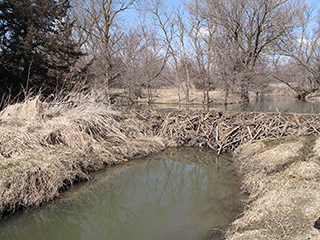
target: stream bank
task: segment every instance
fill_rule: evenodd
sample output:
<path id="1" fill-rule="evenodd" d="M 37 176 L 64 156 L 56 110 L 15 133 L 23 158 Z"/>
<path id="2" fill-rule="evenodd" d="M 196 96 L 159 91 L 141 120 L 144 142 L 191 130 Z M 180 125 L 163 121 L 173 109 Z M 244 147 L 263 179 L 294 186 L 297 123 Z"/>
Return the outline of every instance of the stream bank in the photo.
<path id="1" fill-rule="evenodd" d="M 79 181 L 86 181 L 90 179 L 90 173 L 98 171 L 106 167 L 136 158 L 141 158 L 166 148 L 163 139 L 155 136 L 146 136 L 145 127 L 134 119 L 123 119 L 120 113 L 102 102 L 97 100 L 95 95 L 86 95 L 72 100 L 66 99 L 48 103 L 40 101 L 38 97 L 27 101 L 9 106 L 0 113 L 0 191 L 1 195 L 0 202 L 0 218 L 4 217 L 21 209 L 45 204 L 51 202 L 71 185 Z"/>
<path id="2" fill-rule="evenodd" d="M 169 147 L 187 146 L 192 147 L 205 147 L 213 149 L 218 153 L 236 151 L 236 163 L 244 179 L 244 189 L 249 195 L 248 207 L 243 216 L 236 220 L 227 233 L 228 239 L 249 239 L 248 234 L 254 233 L 252 239 L 268 236 L 281 236 L 268 231 L 268 221 L 259 227 L 259 223 L 248 226 L 241 222 L 252 213 L 263 218 L 270 213 L 260 209 L 256 214 L 253 203 L 263 208 L 266 201 L 262 193 L 277 192 L 272 186 L 283 186 L 299 190 L 290 200 L 298 204 L 309 202 L 303 197 L 311 195 L 310 189 L 318 190 L 315 176 L 305 177 L 310 173 L 309 168 L 318 176 L 318 145 L 315 139 L 320 130 L 319 115 L 306 115 L 275 113 L 236 113 L 227 112 L 135 111 L 125 112 L 117 111 L 97 100 L 94 94 L 47 103 L 36 98 L 23 103 L 9 106 L 0 113 L 0 190 L 1 194 L 0 207 L 0 216 L 4 217 L 20 209 L 41 205 L 52 201 L 76 181 L 90 180 L 90 172 L 94 172 L 109 166 L 137 158 L 141 158 Z M 314 203 L 314 210 L 307 203 L 300 211 L 311 211 L 299 226 L 295 226 L 296 232 L 308 231 L 315 235 L 312 222 L 318 213 L 314 199 L 310 197 L 310 203 Z M 276 138 L 283 142 L 291 138 L 289 150 L 285 151 L 289 158 L 281 157 L 281 150 L 286 148 L 279 143 L 269 144 Z M 290 179 L 303 179 L 296 184 L 285 185 L 278 172 L 284 172 Z M 311 159 L 304 172 L 306 176 L 300 175 L 305 166 L 300 166 L 310 154 Z M 264 156 L 275 156 L 272 161 L 263 162 L 258 156 L 259 152 Z M 278 207 L 274 212 L 286 212 L 289 208 L 280 202 Z M 285 228 L 285 220 L 279 225 L 284 235 L 291 231 L 291 227 Z M 288 173 L 284 171 L 295 165 L 302 168 L 298 172 Z M 250 182 L 248 176 L 261 178 L 260 184 L 256 179 Z M 307 147 L 309 141 L 314 142 L 314 147 Z M 274 153 L 271 146 L 278 150 Z M 298 211 L 297 216 L 302 215 Z"/>
<path id="3" fill-rule="evenodd" d="M 320 174 L 319 170 L 320 166 L 320 138 L 312 136 L 302 136 L 298 137 L 285 137 L 277 139 L 259 141 L 255 143 L 248 143 L 238 148 L 235 152 L 235 163 L 243 179 L 242 185 L 242 189 L 248 196 L 246 207 L 241 217 L 232 223 L 227 232 L 226 239 L 231 240 L 270 239 L 319 239 L 320 235 L 319 231 L 313 227 L 315 220 L 317 220 L 320 214 L 319 206 L 320 198 Z"/>

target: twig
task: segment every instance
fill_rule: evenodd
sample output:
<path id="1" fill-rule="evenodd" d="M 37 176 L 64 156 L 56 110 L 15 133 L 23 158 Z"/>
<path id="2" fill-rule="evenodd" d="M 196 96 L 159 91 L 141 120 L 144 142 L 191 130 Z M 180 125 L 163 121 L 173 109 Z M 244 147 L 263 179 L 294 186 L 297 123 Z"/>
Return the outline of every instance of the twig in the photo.
<path id="1" fill-rule="evenodd" d="M 253 137 L 249 126 L 247 126 L 248 131 L 250 136 L 250 141 L 254 140 L 253 139 Z"/>

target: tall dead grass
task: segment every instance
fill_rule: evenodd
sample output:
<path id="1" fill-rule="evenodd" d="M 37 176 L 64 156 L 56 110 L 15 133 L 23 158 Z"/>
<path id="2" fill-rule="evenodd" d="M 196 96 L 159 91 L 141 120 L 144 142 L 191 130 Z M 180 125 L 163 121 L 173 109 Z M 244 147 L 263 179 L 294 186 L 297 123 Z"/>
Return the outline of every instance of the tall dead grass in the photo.
<path id="1" fill-rule="evenodd" d="M 320 185 L 320 178 L 319 169 L 320 165 L 319 158 L 320 140 L 315 141 L 313 136 L 307 137 L 287 137 L 282 139 L 262 141 L 241 146 L 236 150 L 236 164 L 239 165 L 239 171 L 244 176 L 243 185 L 243 190 L 249 195 L 247 204 L 243 215 L 232 224 L 225 238 L 230 240 L 251 239 L 319 239 L 319 233 L 313 226 L 315 220 L 319 217 Z"/>
<path id="2" fill-rule="evenodd" d="M 89 179 L 89 173 L 110 165 L 117 164 L 128 159 L 142 157 L 154 152 L 162 150 L 165 146 L 161 138 L 149 137 L 144 133 L 144 126 L 136 120 L 127 118 L 119 112 L 106 105 L 104 100 L 98 93 L 90 93 L 85 95 L 79 94 L 71 94 L 62 98 L 55 98 L 49 102 L 41 101 L 39 96 L 7 107 L 0 114 L 0 217 L 24 207 L 36 206 L 53 200 L 63 190 L 74 182 Z"/>
<path id="3" fill-rule="evenodd" d="M 195 116 L 181 117 L 179 113 L 171 119 L 171 115 L 176 113 L 156 114 L 151 112 L 128 114 L 113 109 L 104 103 L 103 94 L 89 93 L 85 95 L 75 93 L 59 98 L 51 99 L 51 101 L 41 101 L 39 96 L 24 102 L 9 106 L 0 112 L 0 218 L 21 208 L 40 205 L 51 201 L 70 185 L 75 182 L 90 179 L 89 173 L 113 164 L 117 164 L 128 159 L 144 157 L 153 152 L 159 151 L 165 148 L 164 140 L 156 135 L 164 137 L 166 142 L 172 141 L 172 137 L 177 137 L 178 142 L 185 136 L 203 134 L 226 144 L 226 138 L 234 142 L 235 133 L 240 134 L 242 139 L 247 139 L 252 133 L 247 124 L 248 133 L 241 135 L 239 130 L 244 118 L 250 120 L 250 116 L 258 120 L 257 129 L 261 129 L 261 125 L 266 119 L 264 115 L 242 114 L 242 119 L 234 113 L 220 115 L 213 113 L 209 120 L 209 113 L 201 113 Z M 250 195 L 243 215 L 232 224 L 226 235 L 226 239 L 319 239 L 318 231 L 313 228 L 313 221 L 319 217 L 320 187 L 319 161 L 320 155 L 320 139 L 315 140 L 311 135 L 306 137 L 284 137 L 277 140 L 264 140 L 239 146 L 235 153 L 235 163 L 243 177 L 243 191 Z M 222 131 L 213 125 L 224 120 L 229 122 L 231 131 Z M 286 123 L 283 127 L 279 122 L 277 127 L 280 136 L 287 130 Z M 316 119 L 311 123 L 307 121 L 309 130 L 319 132 L 315 126 Z M 184 135 L 178 135 L 182 122 L 188 131 L 181 131 Z M 300 121 L 296 120 L 299 127 L 296 134 L 300 134 Z M 236 126 L 230 123 L 232 119 L 236 119 Z M 224 140 L 220 138 L 222 132 L 226 133 Z M 171 133 L 164 136 L 160 132 Z M 256 139 L 253 135 L 250 141 Z M 276 119 L 284 118 L 279 115 Z M 198 118 L 199 124 L 194 123 Z M 173 124 L 168 124 L 170 120 Z"/>

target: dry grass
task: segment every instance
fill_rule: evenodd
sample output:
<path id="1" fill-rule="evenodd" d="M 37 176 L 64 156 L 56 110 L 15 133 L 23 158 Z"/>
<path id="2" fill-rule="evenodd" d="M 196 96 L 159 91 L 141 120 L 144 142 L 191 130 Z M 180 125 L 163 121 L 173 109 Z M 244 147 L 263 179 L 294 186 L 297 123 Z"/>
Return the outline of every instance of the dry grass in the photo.
<path id="1" fill-rule="evenodd" d="M 95 94 L 84 95 L 67 96 L 63 99 L 57 99 L 48 103 L 39 101 L 39 97 L 17 104 L 9 106 L 0 113 L 0 191 L 1 195 L 0 202 L 0 217 L 24 207 L 35 206 L 51 201 L 63 190 L 75 181 L 90 179 L 88 173 L 99 170 L 106 166 L 119 163 L 128 159 L 143 157 L 153 152 L 162 150 L 165 146 L 162 140 L 156 137 L 148 137 L 144 132 L 144 126 L 136 120 L 125 118 L 125 114 L 115 111 L 107 105 Z"/>
<path id="2" fill-rule="evenodd" d="M 195 146 L 209 141 L 210 146 L 228 146 L 238 139 L 233 149 L 237 146 L 235 163 L 243 177 L 243 191 L 249 195 L 245 212 L 230 227 L 226 235 L 226 239 L 319 239 L 319 232 L 313 228 L 314 221 L 319 217 L 320 187 L 319 161 L 320 155 L 320 139 L 311 136 L 319 131 L 318 116 L 302 116 L 278 114 L 224 113 L 196 113 L 167 112 L 159 113 L 150 111 L 126 113 L 112 110 L 97 93 L 84 95 L 78 94 L 49 102 L 41 102 L 38 97 L 19 104 L 9 106 L 0 113 L 0 217 L 24 207 L 37 206 L 51 201 L 70 185 L 77 181 L 88 180 L 90 172 L 99 170 L 109 165 L 117 164 L 130 159 L 143 157 L 166 148 L 164 144 Z M 273 137 L 280 137 L 286 134 L 291 135 L 274 140 L 257 140 Z M 294 136 L 308 133 L 310 136 Z"/>
<path id="3" fill-rule="evenodd" d="M 152 104 L 186 104 L 186 95 L 184 91 L 180 90 L 180 103 L 179 100 L 179 92 L 177 88 L 161 88 L 152 91 Z M 209 98 L 211 104 L 225 104 L 225 93 L 222 91 L 209 91 Z M 190 90 L 189 96 L 189 100 L 188 104 L 194 104 L 196 105 L 203 104 L 203 91 L 199 90 Z M 227 104 L 239 103 L 241 102 L 240 95 L 236 93 L 229 93 L 227 100 Z M 143 96 L 138 98 L 137 101 L 139 103 L 147 103 L 148 101 L 147 94 L 145 89 Z M 113 94 L 121 94 L 123 91 L 119 89 L 112 89 L 111 92 Z"/>
<path id="4" fill-rule="evenodd" d="M 180 88 L 180 93 L 178 88 L 172 87 L 170 88 L 166 88 L 152 89 L 152 104 L 178 104 L 199 105 L 203 105 L 204 94 L 202 90 L 190 89 L 189 96 L 189 103 L 186 102 L 186 92 Z M 284 84 L 280 83 L 270 83 L 268 87 L 263 90 L 263 96 L 295 96 L 295 93 Z M 225 104 L 225 99 L 226 93 L 222 90 L 210 90 L 209 93 L 210 104 L 221 105 Z M 116 102 L 120 104 L 120 105 L 128 101 L 123 97 L 126 95 L 124 89 L 113 88 L 109 90 L 111 90 L 111 94 L 115 94 L 121 96 Z M 227 99 L 227 103 L 230 104 L 241 103 L 240 94 L 235 92 L 229 91 Z M 141 89 L 142 96 L 137 97 L 137 103 L 148 103 L 147 89 Z M 254 92 L 249 92 L 250 96 L 254 97 L 257 94 Z"/>
<path id="5" fill-rule="evenodd" d="M 249 194 L 247 206 L 242 216 L 233 223 L 227 232 L 226 239 L 234 240 L 247 239 L 320 239 L 320 234 L 313 226 L 315 220 L 319 217 L 320 185 L 320 178 L 319 169 L 320 165 L 318 151 L 320 144 L 320 140 L 315 141 L 313 137 L 292 137 L 275 140 L 269 140 L 240 146 L 236 152 L 236 163 L 239 164 L 239 171 L 244 177 L 243 186 L 243 190 Z"/>

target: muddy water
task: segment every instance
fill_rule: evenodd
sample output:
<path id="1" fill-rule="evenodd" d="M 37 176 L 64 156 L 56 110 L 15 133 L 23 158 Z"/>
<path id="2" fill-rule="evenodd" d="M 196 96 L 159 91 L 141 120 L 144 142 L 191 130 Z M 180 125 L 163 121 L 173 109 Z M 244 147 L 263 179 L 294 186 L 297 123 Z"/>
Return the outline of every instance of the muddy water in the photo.
<path id="1" fill-rule="evenodd" d="M 159 110 L 163 109 L 176 110 L 190 110 L 194 111 L 198 110 L 207 111 L 224 111 L 257 112 L 276 112 L 293 113 L 316 114 L 320 113 L 320 102 L 313 102 L 298 100 L 297 98 L 289 97 L 251 97 L 249 104 L 241 104 L 219 105 L 215 105 L 213 104 L 208 106 L 198 105 L 159 104 L 150 104 L 152 105 L 144 104 L 138 104 L 131 106 L 131 108 L 138 109 L 142 109 Z M 130 107 L 125 107 L 126 109 L 130 109 Z"/>
<path id="2" fill-rule="evenodd" d="M 74 186 L 53 204 L 38 209 L 28 210 L 5 219 L 0 222 L 0 239 L 78 239 L 141 240 L 214 239 L 220 239 L 212 229 L 223 229 L 239 214 L 241 203 L 239 188 L 240 180 L 234 175 L 229 156 L 216 157 L 213 152 L 203 151 L 199 149 L 184 148 L 182 149 L 170 149 L 145 159 L 132 161 L 120 166 L 116 166 L 94 175 L 91 182 Z"/>

